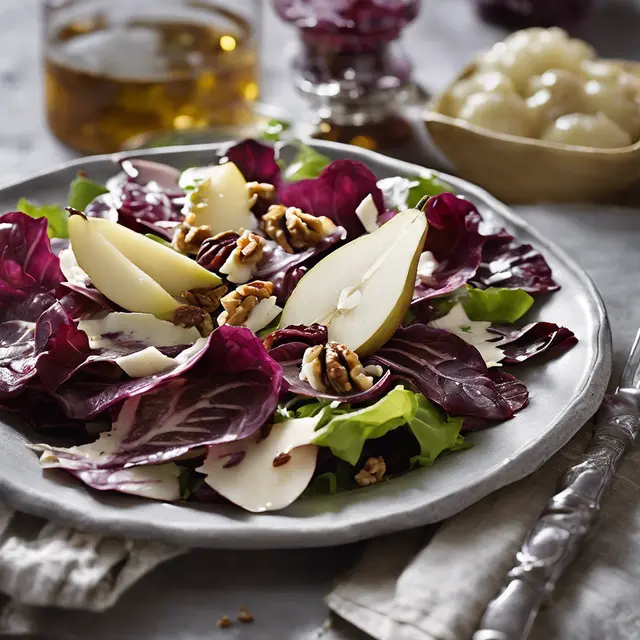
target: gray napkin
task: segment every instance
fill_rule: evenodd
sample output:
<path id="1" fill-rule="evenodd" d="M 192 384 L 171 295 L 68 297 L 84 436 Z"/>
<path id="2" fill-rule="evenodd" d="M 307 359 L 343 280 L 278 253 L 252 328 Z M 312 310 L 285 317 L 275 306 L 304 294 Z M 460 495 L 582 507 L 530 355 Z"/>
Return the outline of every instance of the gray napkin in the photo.
<path id="1" fill-rule="evenodd" d="M 562 450 L 534 474 L 493 494 L 444 523 L 425 547 L 423 530 L 411 531 L 375 540 L 367 547 L 361 560 L 326 598 L 332 612 L 378 640 L 471 640 L 487 605 L 499 592 L 502 584 L 528 531 L 552 495 L 558 477 L 585 448 L 590 431 L 586 427 Z M 546 640 L 629 640 L 640 637 L 640 452 L 636 450 L 626 456 L 604 508 L 599 528 L 579 558 L 560 581 L 550 603 L 538 616 L 531 638 Z M 314 637 L 328 640 L 350 638 L 333 625 L 325 625 Z"/>
<path id="2" fill-rule="evenodd" d="M 85 533 L 19 513 L 0 504 L 0 591 L 5 597 L 0 596 L 0 634 L 26 634 L 33 631 L 30 616 L 30 607 L 51 606 L 100 611 L 112 606 L 130 586 L 160 563 L 181 553 L 183 549 L 162 543 L 144 540 L 133 541 Z"/>

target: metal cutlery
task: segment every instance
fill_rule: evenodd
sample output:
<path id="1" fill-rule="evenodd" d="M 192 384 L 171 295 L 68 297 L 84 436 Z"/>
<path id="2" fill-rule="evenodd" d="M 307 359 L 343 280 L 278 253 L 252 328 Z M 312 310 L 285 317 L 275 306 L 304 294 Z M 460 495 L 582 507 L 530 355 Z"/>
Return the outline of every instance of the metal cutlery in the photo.
<path id="1" fill-rule="evenodd" d="M 489 603 L 473 640 L 527 640 L 538 612 L 566 568 L 578 555 L 584 541 L 593 532 L 596 519 L 625 452 L 633 446 L 640 433 L 640 333 L 639 329 L 616 392 L 606 397 L 597 415 L 594 430 L 587 449 L 559 479 L 557 491 L 535 524 L 517 555 L 515 565 L 508 575 L 507 584 L 499 595 Z"/>

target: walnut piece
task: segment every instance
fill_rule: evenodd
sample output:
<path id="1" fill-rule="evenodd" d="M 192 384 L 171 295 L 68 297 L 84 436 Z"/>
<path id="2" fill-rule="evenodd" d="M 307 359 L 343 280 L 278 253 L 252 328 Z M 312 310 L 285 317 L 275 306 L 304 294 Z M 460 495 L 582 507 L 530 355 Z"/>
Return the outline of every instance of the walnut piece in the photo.
<path id="1" fill-rule="evenodd" d="M 174 248 L 183 253 L 197 254 L 203 242 L 212 236 L 211 228 L 207 225 L 195 226 L 191 226 L 186 223 L 182 223 L 175 230 L 172 242 Z"/>
<path id="2" fill-rule="evenodd" d="M 265 244 L 265 239 L 256 234 L 249 231 L 241 231 L 241 235 L 237 242 L 238 261 L 243 264 L 257 264 L 262 258 L 264 254 Z"/>
<path id="3" fill-rule="evenodd" d="M 288 253 L 294 253 L 298 250 L 303 250 L 314 246 L 334 231 L 336 227 L 330 219 L 323 216 L 317 217 L 307 213 L 296 207 L 286 207 L 282 205 L 271 205 L 267 213 L 262 216 L 261 227 L 265 233 Z"/>
<path id="4" fill-rule="evenodd" d="M 367 486 L 382 481 L 386 471 L 386 465 L 383 457 L 370 457 L 366 462 L 364 467 L 356 474 L 355 479 L 360 486 Z"/>
<path id="5" fill-rule="evenodd" d="M 199 306 L 185 305 L 177 307 L 173 314 L 172 321 L 174 325 L 186 328 L 196 327 L 200 332 L 203 337 L 207 337 L 213 330 L 213 321 L 210 314 Z"/>
<path id="6" fill-rule="evenodd" d="M 233 326 L 238 326 L 243 324 L 247 319 L 253 308 L 262 300 L 270 298 L 273 293 L 273 285 L 271 282 L 259 281 L 255 281 L 241 285 L 235 290 L 223 297 L 221 301 L 224 310 L 218 317 L 218 325 L 227 324 Z"/>
<path id="7" fill-rule="evenodd" d="M 327 393 L 346 394 L 354 391 L 365 391 L 373 386 L 373 378 L 365 373 L 358 356 L 345 345 L 331 341 L 324 345 L 318 345 L 309 348 L 304 352 L 300 376 L 300 380 L 306 380 L 315 390 Z"/>
<path id="8" fill-rule="evenodd" d="M 244 604 L 240 609 L 237 616 L 237 620 L 244 623 L 251 623 L 254 621 L 254 617 L 251 613 Z"/>
<path id="9" fill-rule="evenodd" d="M 225 615 L 218 619 L 217 624 L 216 622 L 217 627 L 222 629 L 230 627 L 233 623 L 229 616 Z"/>
<path id="10" fill-rule="evenodd" d="M 223 284 L 216 287 L 208 288 L 197 288 L 181 292 L 181 297 L 187 305 L 191 306 L 200 307 L 210 314 L 216 311 L 220 305 L 220 301 L 228 292 L 228 286 Z"/>
<path id="11" fill-rule="evenodd" d="M 275 186 L 269 183 L 259 183 L 254 181 L 246 183 L 247 193 L 249 200 L 248 205 L 250 209 L 255 205 L 259 198 L 269 201 L 274 199 L 275 193 Z"/>

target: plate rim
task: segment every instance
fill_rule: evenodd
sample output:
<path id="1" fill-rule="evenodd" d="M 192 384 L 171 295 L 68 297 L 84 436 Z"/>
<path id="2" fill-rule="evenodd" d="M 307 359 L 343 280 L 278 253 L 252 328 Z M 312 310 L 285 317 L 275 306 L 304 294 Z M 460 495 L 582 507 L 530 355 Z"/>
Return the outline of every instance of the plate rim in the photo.
<path id="1" fill-rule="evenodd" d="M 332 546 L 430 523 L 453 515 L 495 491 L 531 474 L 567 443 L 599 407 L 609 381 L 612 363 L 611 333 L 603 300 L 589 275 L 563 249 L 547 238 L 521 216 L 480 187 L 444 172 L 388 157 L 372 151 L 338 143 L 306 139 L 305 142 L 320 150 L 324 149 L 348 158 L 385 166 L 388 170 L 406 174 L 435 174 L 455 186 L 462 186 L 468 194 L 478 199 L 519 230 L 524 230 L 545 253 L 550 253 L 569 270 L 587 296 L 597 331 L 592 346 L 595 351 L 590 373 L 543 437 L 531 441 L 488 469 L 478 481 L 460 497 L 454 508 L 444 506 L 459 489 L 443 495 L 428 507 L 417 507 L 409 512 L 401 508 L 355 523 L 351 521 L 344 527 L 337 517 L 333 526 L 328 527 L 323 523 L 322 533 L 304 535 L 298 530 L 286 532 L 271 530 L 267 540 L 254 540 L 259 534 L 253 526 L 241 533 L 234 526 L 221 532 L 211 525 L 185 527 L 169 520 L 161 526 L 148 522 L 108 515 L 103 511 L 89 514 L 77 506 L 64 504 L 63 499 L 53 500 L 40 496 L 37 489 L 12 482 L 8 477 L 0 475 L 0 500 L 13 508 L 86 530 L 96 530 L 102 533 L 137 538 L 151 537 L 168 542 L 217 548 L 282 548 Z M 167 154 L 216 152 L 228 145 L 231 141 L 167 147 L 78 158 L 16 182 L 0 187 L 0 193 L 71 169 L 133 157 L 150 157 Z M 545 450 L 544 444 L 554 433 L 554 444 Z M 570 416 L 580 406 L 579 419 Z M 519 467 L 512 463 L 516 458 L 523 462 Z M 424 518 L 425 510 L 431 511 L 431 516 Z"/>

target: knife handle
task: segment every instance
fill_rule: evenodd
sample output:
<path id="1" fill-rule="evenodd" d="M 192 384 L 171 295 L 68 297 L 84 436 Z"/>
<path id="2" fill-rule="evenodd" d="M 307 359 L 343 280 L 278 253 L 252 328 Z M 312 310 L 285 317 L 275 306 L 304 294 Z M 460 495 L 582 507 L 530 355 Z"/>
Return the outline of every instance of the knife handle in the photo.
<path id="1" fill-rule="evenodd" d="M 630 388 L 607 397 L 597 415 L 594 430 L 587 449 L 559 479 L 557 491 L 533 527 L 516 557 L 516 563 L 507 576 L 507 584 L 499 595 L 489 603 L 473 640 L 524 640 L 528 637 L 538 612 L 565 569 L 575 558 L 585 540 L 592 532 L 605 495 L 616 473 L 623 455 L 635 442 L 640 432 L 640 423 L 638 391 Z"/>

